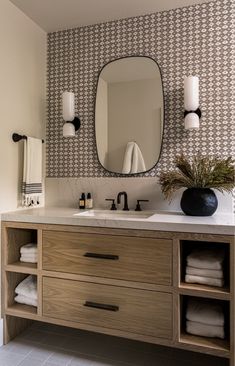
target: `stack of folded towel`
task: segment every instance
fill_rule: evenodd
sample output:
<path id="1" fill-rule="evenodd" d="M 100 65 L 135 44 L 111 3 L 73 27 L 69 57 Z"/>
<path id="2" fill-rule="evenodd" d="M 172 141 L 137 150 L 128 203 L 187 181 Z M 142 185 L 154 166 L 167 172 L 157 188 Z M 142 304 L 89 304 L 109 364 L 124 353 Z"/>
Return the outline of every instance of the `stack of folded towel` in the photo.
<path id="1" fill-rule="evenodd" d="M 186 331 L 191 334 L 196 335 L 214 338 L 218 338 L 225 339 L 224 324 L 224 314 L 222 306 L 218 303 L 209 302 L 205 300 L 200 299 L 200 300 L 192 298 L 194 299 L 189 299 L 187 306 L 186 315 Z"/>
<path id="2" fill-rule="evenodd" d="M 17 303 L 29 305 L 33 306 L 37 306 L 37 277 L 32 275 L 30 275 L 24 279 L 21 283 L 19 283 L 15 290 L 16 296 L 15 295 L 15 300 Z"/>
<path id="3" fill-rule="evenodd" d="M 37 263 L 37 244 L 33 243 L 29 243 L 24 245 L 20 248 L 20 255 L 21 253 L 20 260 L 22 262 Z"/>
<path id="4" fill-rule="evenodd" d="M 186 271 L 185 282 L 190 283 L 195 283 L 212 286 L 223 287 L 224 285 L 223 263 L 224 263 L 225 254 L 224 250 L 219 248 L 219 249 L 208 250 L 202 249 L 194 250 L 187 256 L 186 261 L 187 262 Z"/>

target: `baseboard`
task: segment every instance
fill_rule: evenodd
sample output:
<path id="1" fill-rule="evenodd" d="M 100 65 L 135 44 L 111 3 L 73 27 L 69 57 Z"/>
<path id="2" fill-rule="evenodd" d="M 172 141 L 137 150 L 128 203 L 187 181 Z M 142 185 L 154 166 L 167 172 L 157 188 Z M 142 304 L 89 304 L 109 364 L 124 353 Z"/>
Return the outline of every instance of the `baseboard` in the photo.
<path id="1" fill-rule="evenodd" d="M 3 319 L 0 319 L 0 347 L 3 346 Z"/>

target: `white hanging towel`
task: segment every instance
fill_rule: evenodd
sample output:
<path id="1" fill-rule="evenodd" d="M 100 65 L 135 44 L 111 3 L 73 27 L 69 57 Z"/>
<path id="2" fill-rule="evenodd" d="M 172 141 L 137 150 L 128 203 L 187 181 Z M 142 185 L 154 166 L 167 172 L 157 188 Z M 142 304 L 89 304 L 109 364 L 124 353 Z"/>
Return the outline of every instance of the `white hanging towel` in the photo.
<path id="1" fill-rule="evenodd" d="M 40 197 L 42 194 L 42 140 L 30 137 L 27 137 L 27 140 L 24 140 L 24 160 L 23 173 L 22 196 L 22 205 L 25 206 L 38 205 L 40 202 Z"/>
<path id="2" fill-rule="evenodd" d="M 124 157 L 122 173 L 125 174 L 131 174 L 145 171 L 146 169 L 144 159 L 141 151 L 137 143 L 135 142 L 128 142 L 126 148 Z"/>
<path id="3" fill-rule="evenodd" d="M 124 156 L 123 166 L 122 171 L 123 174 L 129 174 L 131 170 L 132 162 L 132 157 L 134 145 L 134 142 L 128 142 L 126 148 Z"/>

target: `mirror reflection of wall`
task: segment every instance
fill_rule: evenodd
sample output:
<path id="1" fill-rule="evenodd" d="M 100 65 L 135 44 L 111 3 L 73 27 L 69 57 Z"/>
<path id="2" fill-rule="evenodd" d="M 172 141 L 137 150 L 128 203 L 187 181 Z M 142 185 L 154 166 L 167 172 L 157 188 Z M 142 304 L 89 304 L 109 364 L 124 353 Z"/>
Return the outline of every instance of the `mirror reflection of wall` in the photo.
<path id="1" fill-rule="evenodd" d="M 142 172 L 150 169 L 155 165 L 159 158 L 161 148 L 163 124 L 163 94 L 161 77 L 159 68 L 155 61 L 149 58 L 143 57 L 127 57 L 107 64 L 103 69 L 100 75 L 97 88 L 96 109 L 96 135 L 97 147 L 99 159 L 104 168 L 112 172 L 127 174 L 132 174 Z"/>

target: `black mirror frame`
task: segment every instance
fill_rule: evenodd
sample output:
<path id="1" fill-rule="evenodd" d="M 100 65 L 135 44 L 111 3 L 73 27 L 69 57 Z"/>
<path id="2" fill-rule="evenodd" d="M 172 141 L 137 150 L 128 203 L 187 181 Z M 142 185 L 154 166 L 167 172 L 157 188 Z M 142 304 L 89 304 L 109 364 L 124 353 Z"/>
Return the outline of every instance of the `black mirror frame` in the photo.
<path id="1" fill-rule="evenodd" d="M 163 145 L 165 129 L 165 98 L 163 82 L 162 74 L 161 69 L 157 61 L 153 58 L 149 56 L 139 55 L 127 55 L 129 56 L 124 56 L 113 59 L 104 64 L 100 70 L 96 81 L 95 95 L 94 104 L 94 135 L 96 148 L 96 154 L 99 164 L 104 170 L 112 175 L 119 177 L 132 177 L 144 175 L 144 174 L 149 172 L 156 167 L 159 162 L 161 156 Z M 163 122 L 162 141 L 158 159 L 154 165 L 149 169 L 145 171 L 136 173 L 129 174 L 125 174 L 118 172 L 111 171 L 105 168 L 100 161 L 98 151 L 98 149 L 96 137 L 96 108 L 97 94 L 99 79 L 102 72 L 105 67 L 110 64 L 116 61 L 123 59 L 130 58 L 135 58 L 133 57 L 138 57 L 147 58 L 155 62 L 158 67 L 162 83 L 163 105 Z"/>

